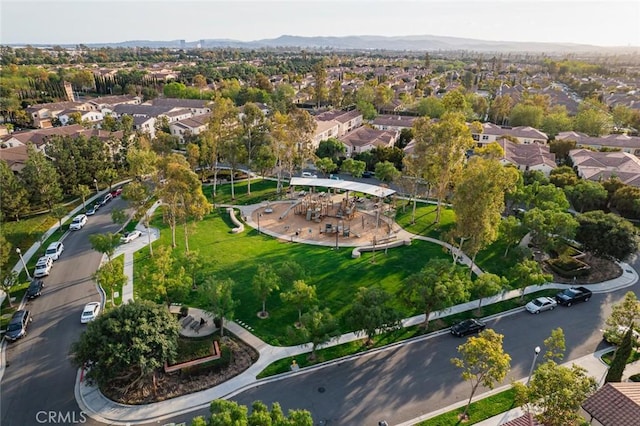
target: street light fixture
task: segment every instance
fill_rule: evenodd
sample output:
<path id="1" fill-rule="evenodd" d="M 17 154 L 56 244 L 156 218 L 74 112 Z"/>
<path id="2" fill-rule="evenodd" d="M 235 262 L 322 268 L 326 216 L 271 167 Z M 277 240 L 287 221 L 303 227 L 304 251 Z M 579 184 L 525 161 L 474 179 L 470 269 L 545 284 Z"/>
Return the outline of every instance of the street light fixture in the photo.
<path id="1" fill-rule="evenodd" d="M 541 350 L 542 349 L 538 346 L 536 346 L 534 350 L 534 355 L 529 373 L 529 374 L 526 385 L 529 386 L 529 385 L 533 372 L 537 358 Z"/>
<path id="2" fill-rule="evenodd" d="M 30 281 L 32 278 L 30 275 L 25 262 L 22 255 L 20 248 L 16 248 L 16 252 L 19 256 L 25 272 L 27 276 L 27 277 Z"/>
<path id="3" fill-rule="evenodd" d="M 258 227 L 258 231 L 259 235 L 261 233 L 260 226 L 260 218 L 262 217 L 262 213 L 258 213 L 257 217 Z"/>
<path id="4" fill-rule="evenodd" d="M 93 180 L 95 186 L 96 192 L 97 193 L 99 192 L 98 183 L 97 179 L 95 177 Z"/>

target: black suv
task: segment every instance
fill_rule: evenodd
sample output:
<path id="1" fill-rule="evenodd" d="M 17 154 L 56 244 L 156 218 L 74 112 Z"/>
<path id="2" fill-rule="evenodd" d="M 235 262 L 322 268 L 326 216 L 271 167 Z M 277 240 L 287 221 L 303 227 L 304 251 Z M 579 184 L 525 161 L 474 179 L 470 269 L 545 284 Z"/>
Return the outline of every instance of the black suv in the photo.
<path id="1" fill-rule="evenodd" d="M 10 321 L 6 331 L 5 336 L 9 341 L 14 341 L 26 336 L 26 330 L 28 323 L 32 321 L 29 310 L 20 310 L 15 312 Z"/>
<path id="2" fill-rule="evenodd" d="M 26 297 L 29 299 L 33 299 L 41 295 L 42 290 L 44 286 L 44 284 L 43 280 L 37 278 L 33 280 L 32 281 L 26 292 Z"/>

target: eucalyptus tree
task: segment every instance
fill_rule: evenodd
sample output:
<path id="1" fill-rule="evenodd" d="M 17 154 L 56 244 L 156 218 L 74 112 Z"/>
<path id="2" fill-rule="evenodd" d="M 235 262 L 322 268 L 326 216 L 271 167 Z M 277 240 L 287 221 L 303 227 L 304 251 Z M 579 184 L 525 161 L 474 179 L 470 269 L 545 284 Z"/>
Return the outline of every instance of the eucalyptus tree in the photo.
<path id="1" fill-rule="evenodd" d="M 201 155 L 207 167 L 213 170 L 213 188 L 212 193 L 215 198 L 217 189 L 217 180 L 219 160 L 221 156 L 223 144 L 233 141 L 237 141 L 240 130 L 239 114 L 238 110 L 230 99 L 222 97 L 215 100 L 209 120 L 209 125 L 207 130 L 202 133 L 201 144 Z"/>
<path id="2" fill-rule="evenodd" d="M 241 116 L 240 121 L 242 128 L 242 142 L 245 148 L 247 164 L 247 193 L 251 194 L 251 174 L 253 163 L 255 159 L 258 148 L 268 142 L 269 134 L 269 122 L 260 108 L 254 103 L 248 103 L 243 106 L 243 112 Z"/>

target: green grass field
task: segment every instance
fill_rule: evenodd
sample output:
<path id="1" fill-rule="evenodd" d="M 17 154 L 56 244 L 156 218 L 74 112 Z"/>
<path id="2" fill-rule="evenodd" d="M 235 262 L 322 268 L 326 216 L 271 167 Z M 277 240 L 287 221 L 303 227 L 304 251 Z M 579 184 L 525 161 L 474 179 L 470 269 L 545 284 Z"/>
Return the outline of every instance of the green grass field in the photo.
<path id="1" fill-rule="evenodd" d="M 437 205 L 423 202 L 417 202 L 415 217 L 415 222 L 411 224 L 413 215 L 413 202 L 402 200 L 398 202 L 398 208 L 396 216 L 396 220 L 398 224 L 408 231 L 415 234 L 440 239 L 442 239 L 443 235 L 452 229 L 455 223 L 455 213 L 451 208 L 443 205 L 441 211 L 440 224 L 435 223 Z"/>
<path id="2" fill-rule="evenodd" d="M 385 255 L 381 252 L 377 252 L 375 264 L 371 263 L 372 253 L 365 253 L 360 259 L 351 259 L 351 248 L 335 250 L 329 247 L 308 245 L 285 242 L 258 233 L 253 229 L 248 229 L 239 234 L 231 234 L 232 223 L 224 209 L 218 209 L 202 221 L 197 223 L 191 233 L 189 244 L 191 250 L 197 250 L 206 261 L 202 270 L 221 279 L 230 278 L 235 281 L 234 296 L 240 303 L 235 312 L 235 318 L 243 321 L 255 329 L 258 336 L 274 344 L 291 344 L 300 343 L 288 339 L 286 329 L 297 321 L 297 310 L 291 306 L 287 306 L 280 300 L 279 292 L 275 292 L 267 299 L 267 309 L 271 316 L 265 320 L 257 319 L 257 313 L 262 305 L 252 290 L 252 279 L 258 265 L 262 263 L 273 265 L 276 269 L 284 260 L 292 260 L 302 265 L 309 275 L 308 284 L 315 285 L 320 306 L 330 308 L 333 314 L 341 317 L 347 312 L 354 295 L 359 287 L 379 286 L 391 293 L 396 293 L 404 279 L 412 273 L 417 272 L 430 258 L 447 258 L 447 254 L 437 245 L 415 240 L 411 246 L 392 249 Z M 143 284 L 139 278 L 140 270 L 149 259 L 149 251 L 146 247 L 135 254 L 134 275 L 135 288 L 139 290 Z M 171 230 L 161 222 L 161 215 L 157 214 L 152 224 L 161 229 L 161 238 L 154 245 L 171 245 Z M 178 247 L 174 250 L 184 250 L 182 227 L 178 227 L 176 231 Z M 397 301 L 396 306 L 406 316 L 415 315 Z M 186 303 L 197 303 L 197 294 L 193 291 Z M 280 292 L 289 290 L 293 283 L 281 283 Z"/>

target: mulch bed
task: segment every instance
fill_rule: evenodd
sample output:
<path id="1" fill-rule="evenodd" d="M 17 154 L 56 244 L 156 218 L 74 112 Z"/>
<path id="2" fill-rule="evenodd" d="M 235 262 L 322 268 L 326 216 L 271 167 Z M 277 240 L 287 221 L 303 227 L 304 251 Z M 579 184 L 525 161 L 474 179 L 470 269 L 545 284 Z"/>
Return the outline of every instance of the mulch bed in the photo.
<path id="1" fill-rule="evenodd" d="M 553 282 L 571 284 L 591 284 L 598 283 L 619 277 L 623 272 L 619 265 L 614 262 L 594 256 L 587 252 L 580 260 L 592 267 L 588 276 L 577 277 L 575 281 L 570 278 L 566 278 L 556 274 L 547 264 L 543 262 L 542 265 L 544 271 L 553 275 Z"/>
<path id="2" fill-rule="evenodd" d="M 214 367 L 191 373 L 179 372 L 167 374 L 160 370 L 156 375 L 156 391 L 151 378 L 143 386 L 130 390 L 126 395 L 122 395 L 122 389 L 128 384 L 113 382 L 107 389 L 100 389 L 106 397 L 116 402 L 131 405 L 136 405 L 152 403 L 196 392 L 213 387 L 230 379 L 240 374 L 257 361 L 259 354 L 251 347 L 233 336 L 224 336 L 223 343 L 231 352 L 231 360 L 229 365 L 223 368 Z"/>

